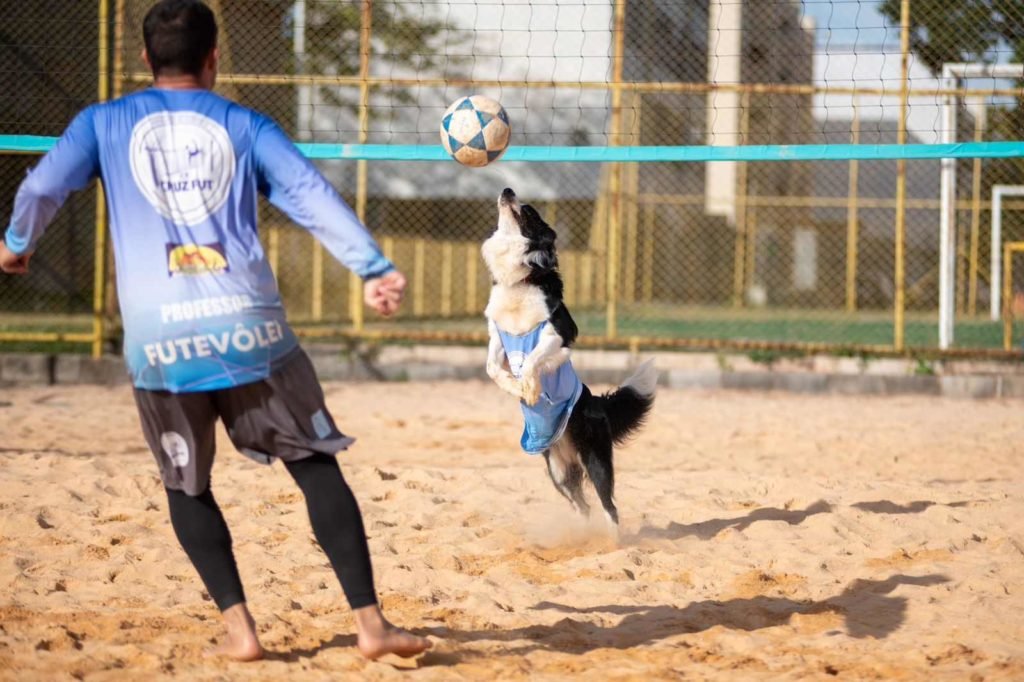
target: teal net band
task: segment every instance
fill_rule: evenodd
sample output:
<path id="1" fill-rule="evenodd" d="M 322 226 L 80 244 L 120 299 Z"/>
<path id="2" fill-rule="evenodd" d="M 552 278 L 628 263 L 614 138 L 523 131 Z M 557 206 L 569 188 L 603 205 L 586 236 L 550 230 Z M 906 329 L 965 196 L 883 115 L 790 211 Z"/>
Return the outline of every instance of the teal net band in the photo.
<path id="1" fill-rule="evenodd" d="M 695 162 L 730 161 L 890 160 L 908 159 L 977 158 L 1003 158 L 1024 157 L 1024 141 L 1002 142 L 966 142 L 947 144 L 840 144 L 794 145 L 696 146 L 637 146 L 621 147 L 599 146 L 572 147 L 562 146 L 512 146 L 501 160 L 520 162 Z M 299 143 L 298 147 L 311 159 L 369 160 L 386 161 L 437 161 L 450 160 L 441 145 L 343 144 L 315 143 Z M 46 153 L 58 138 L 24 135 L 0 135 L 0 153 Z"/>

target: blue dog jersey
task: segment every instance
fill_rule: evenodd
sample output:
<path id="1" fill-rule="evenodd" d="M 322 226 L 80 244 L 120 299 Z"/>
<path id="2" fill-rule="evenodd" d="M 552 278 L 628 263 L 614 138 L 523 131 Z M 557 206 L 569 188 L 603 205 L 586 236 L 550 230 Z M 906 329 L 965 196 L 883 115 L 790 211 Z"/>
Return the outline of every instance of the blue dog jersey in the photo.
<path id="1" fill-rule="evenodd" d="M 566 362 L 560 366 L 556 372 L 541 375 L 541 395 L 536 405 L 530 406 L 521 401 L 521 407 L 525 421 L 524 431 L 521 440 L 521 447 L 529 454 L 541 454 L 561 437 L 564 432 L 574 408 L 582 393 L 582 384 L 570 362 Z M 547 320 L 523 335 L 515 335 L 498 328 L 498 332 L 513 375 L 518 379 L 522 379 L 522 366 L 526 358 L 536 347 L 547 323 Z"/>
<path id="2" fill-rule="evenodd" d="M 151 88 L 110 102 L 91 106 L 78 115 L 54 147 L 31 172 L 18 192 L 5 242 L 14 253 L 29 253 L 70 191 L 84 188 L 94 177 L 101 176 L 108 201 L 127 364 L 136 388 L 180 393 L 224 389 L 264 379 L 293 353 L 298 341 L 288 325 L 274 276 L 257 234 L 257 197 L 261 194 L 318 238 L 335 258 L 364 279 L 381 275 L 394 268 L 352 211 L 271 119 L 207 91 Z"/>

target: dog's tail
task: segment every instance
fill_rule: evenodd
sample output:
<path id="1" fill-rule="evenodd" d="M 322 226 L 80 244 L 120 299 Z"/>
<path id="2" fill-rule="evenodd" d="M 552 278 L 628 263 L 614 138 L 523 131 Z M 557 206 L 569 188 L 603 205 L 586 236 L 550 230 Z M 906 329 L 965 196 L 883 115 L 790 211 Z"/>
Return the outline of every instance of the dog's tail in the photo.
<path id="1" fill-rule="evenodd" d="M 600 409 L 604 411 L 610 423 L 613 441 L 618 444 L 622 443 L 643 426 L 653 405 L 658 375 L 651 359 L 642 364 L 618 389 L 595 398 Z"/>

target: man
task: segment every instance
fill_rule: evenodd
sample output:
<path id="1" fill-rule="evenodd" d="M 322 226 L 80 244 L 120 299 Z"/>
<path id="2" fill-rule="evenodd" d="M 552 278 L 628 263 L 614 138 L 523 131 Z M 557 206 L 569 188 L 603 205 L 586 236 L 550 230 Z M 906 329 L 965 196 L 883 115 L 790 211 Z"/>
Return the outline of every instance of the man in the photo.
<path id="1" fill-rule="evenodd" d="M 210 489 L 215 423 L 219 417 L 239 451 L 265 464 L 280 458 L 304 493 L 314 533 L 331 562 L 354 613 L 360 651 L 370 660 L 386 653 L 412 656 L 429 647 L 428 641 L 389 624 L 378 607 L 361 513 L 333 455 L 354 442 L 339 431 L 326 407 L 313 367 L 287 324 L 274 277 L 256 234 L 257 194 L 262 194 L 313 233 L 339 261 L 363 278 L 366 304 L 385 316 L 396 311 L 407 283 L 331 186 L 270 119 L 212 93 L 217 71 L 217 25 L 212 11 L 199 0 L 161 0 L 144 17 L 144 58 L 154 74 L 153 87 L 108 103 L 94 105 L 82 111 L 18 189 L 12 219 L 0 249 L 0 270 L 24 274 L 40 237 L 70 191 L 83 189 L 98 175 L 106 188 L 125 337 L 124 350 L 145 437 L 158 462 L 175 533 L 223 616 L 227 635 L 217 652 L 238 660 L 253 660 L 263 655 L 231 549 L 231 536 Z"/>

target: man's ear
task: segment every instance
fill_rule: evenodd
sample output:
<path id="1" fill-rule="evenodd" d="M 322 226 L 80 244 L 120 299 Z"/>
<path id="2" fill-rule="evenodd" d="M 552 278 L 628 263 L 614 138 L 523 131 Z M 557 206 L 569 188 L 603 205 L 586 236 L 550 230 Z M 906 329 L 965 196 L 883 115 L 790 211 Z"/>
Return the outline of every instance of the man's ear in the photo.
<path id="1" fill-rule="evenodd" d="M 219 47 L 214 47 L 210 52 L 206 59 L 203 75 L 204 82 L 203 84 L 205 88 L 213 89 L 217 81 L 219 62 Z"/>
<path id="2" fill-rule="evenodd" d="M 152 66 L 149 59 L 147 50 L 143 47 L 140 54 L 141 58 L 152 73 Z"/>

